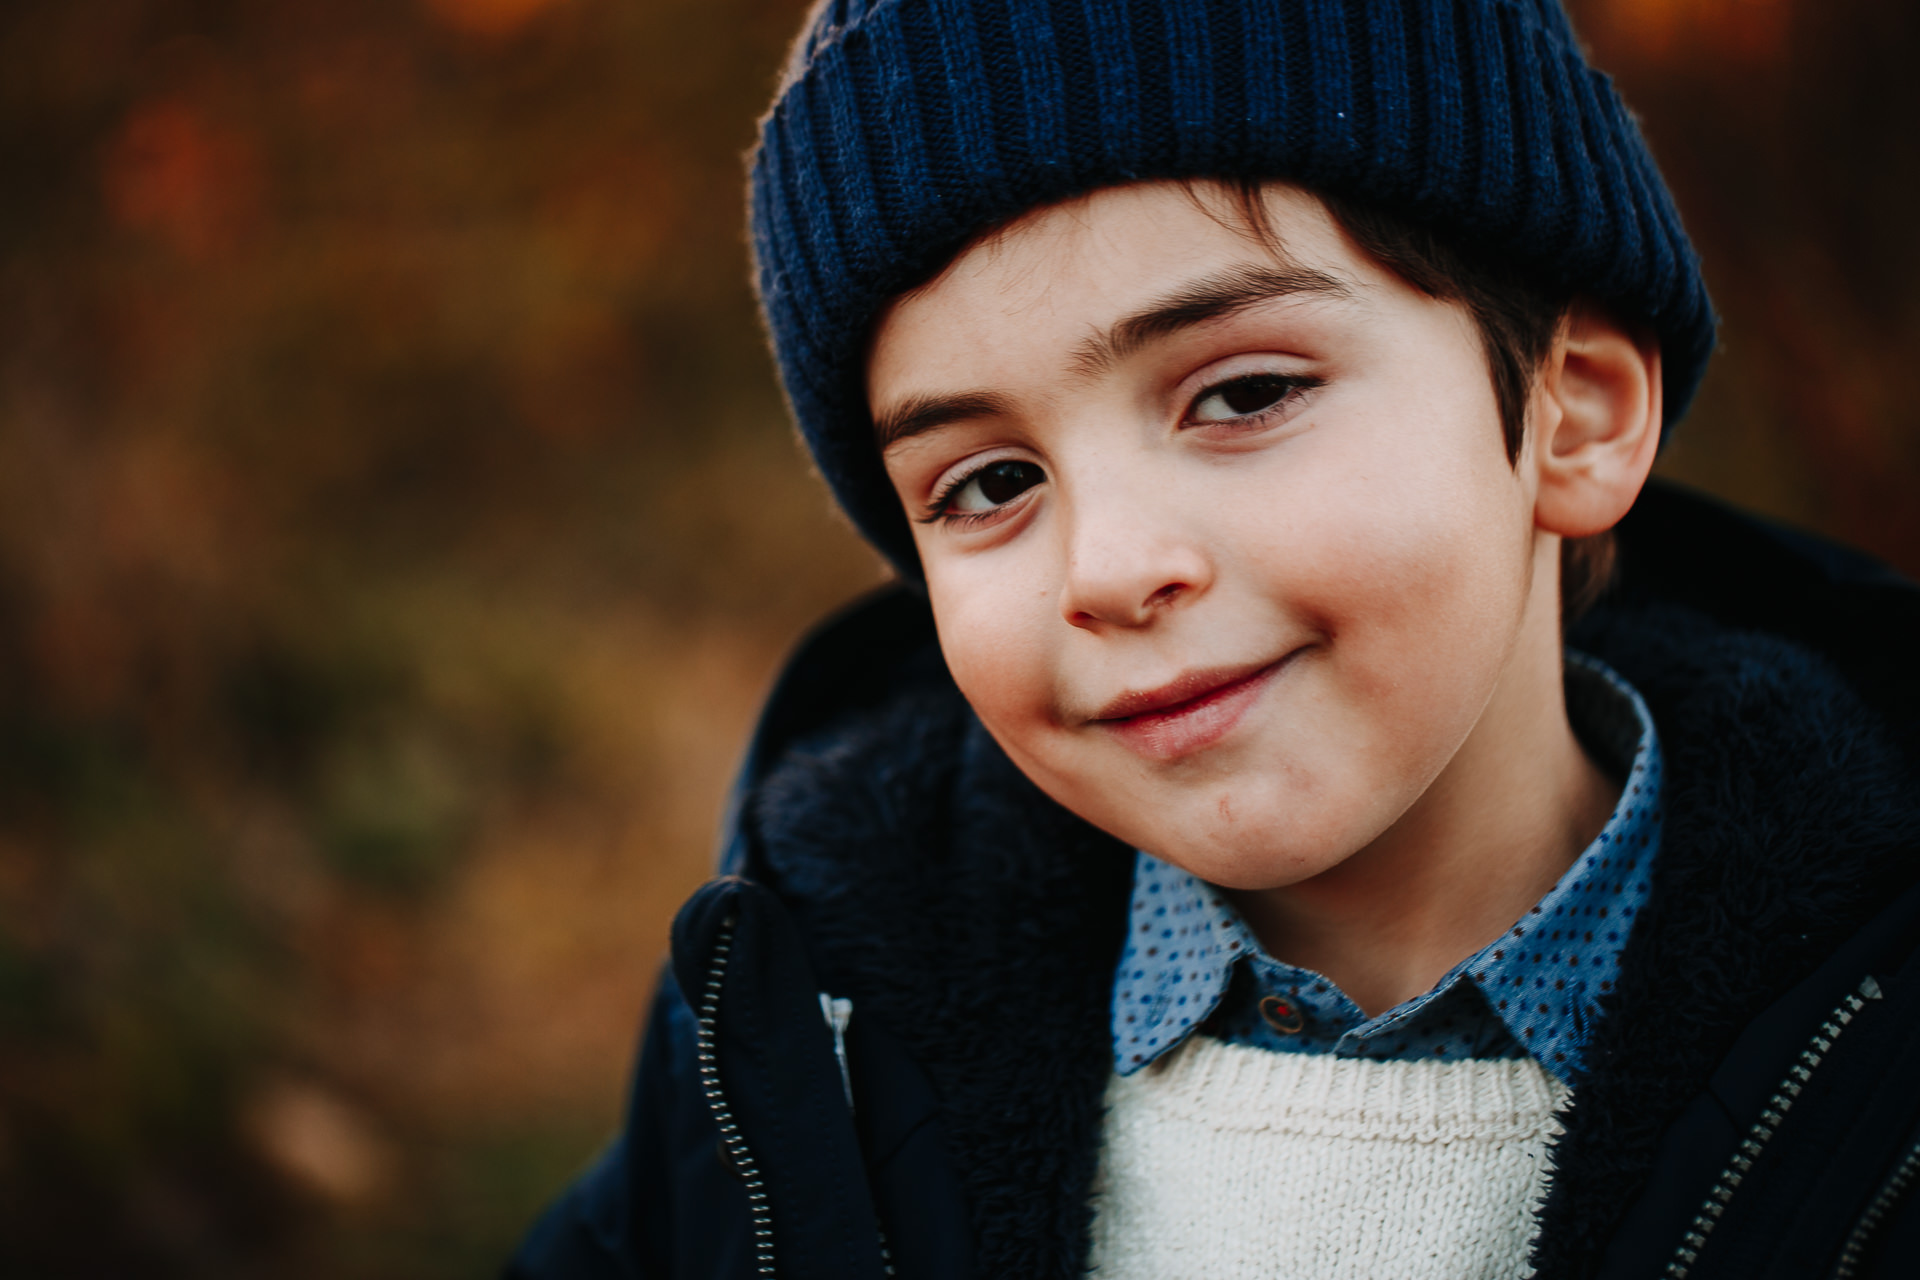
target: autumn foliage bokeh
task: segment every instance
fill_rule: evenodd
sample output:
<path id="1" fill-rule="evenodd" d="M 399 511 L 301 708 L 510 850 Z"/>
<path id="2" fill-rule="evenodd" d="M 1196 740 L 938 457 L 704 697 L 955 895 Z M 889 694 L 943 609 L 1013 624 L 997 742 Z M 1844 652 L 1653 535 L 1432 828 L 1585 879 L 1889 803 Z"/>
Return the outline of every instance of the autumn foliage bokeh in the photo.
<path id="1" fill-rule="evenodd" d="M 610 1126 L 673 906 L 704 874 L 728 774 L 780 652 L 812 617 L 879 579 L 880 565 L 840 524 L 791 441 L 745 283 L 739 161 L 802 6 L 794 0 L 19 0 L 0 17 L 0 739 L 0 1274 L 41 1276 L 483 1276 Z M 1575 19 L 1646 121 L 1725 312 L 1724 349 L 1663 470 L 1920 570 L 1920 255 L 1909 212 L 1920 195 L 1920 10 L 1896 0 L 1581 0 Z"/>

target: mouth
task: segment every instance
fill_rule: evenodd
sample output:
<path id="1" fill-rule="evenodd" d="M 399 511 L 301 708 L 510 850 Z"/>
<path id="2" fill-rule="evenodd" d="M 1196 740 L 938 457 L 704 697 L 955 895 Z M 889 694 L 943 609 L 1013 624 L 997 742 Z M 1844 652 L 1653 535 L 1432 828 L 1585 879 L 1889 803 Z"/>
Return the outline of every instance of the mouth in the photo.
<path id="1" fill-rule="evenodd" d="M 1203 750 L 1228 734 L 1257 700 L 1267 684 L 1303 650 L 1295 650 L 1279 659 L 1263 663 L 1191 671 L 1156 689 L 1125 694 L 1104 706 L 1089 723 L 1111 734 L 1136 753 L 1154 760 L 1171 760 Z"/>

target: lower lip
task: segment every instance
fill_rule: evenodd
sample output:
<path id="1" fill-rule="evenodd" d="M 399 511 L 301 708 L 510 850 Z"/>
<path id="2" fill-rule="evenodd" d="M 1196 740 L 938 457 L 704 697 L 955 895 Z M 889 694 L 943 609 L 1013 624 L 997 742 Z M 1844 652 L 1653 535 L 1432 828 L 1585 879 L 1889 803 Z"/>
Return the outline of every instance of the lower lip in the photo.
<path id="1" fill-rule="evenodd" d="M 1205 695 L 1172 708 L 1126 718 L 1097 722 L 1135 753 L 1153 760 L 1173 760 L 1202 750 L 1221 740 L 1234 728 L 1289 659 L 1282 659 Z"/>

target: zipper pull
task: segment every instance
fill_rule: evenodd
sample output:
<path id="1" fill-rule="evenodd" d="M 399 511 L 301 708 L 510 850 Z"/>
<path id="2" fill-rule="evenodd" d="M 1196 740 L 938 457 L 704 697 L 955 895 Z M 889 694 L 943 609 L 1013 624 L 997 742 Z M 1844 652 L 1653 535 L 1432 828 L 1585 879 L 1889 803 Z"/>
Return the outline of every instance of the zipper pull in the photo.
<path id="1" fill-rule="evenodd" d="M 845 997 L 833 997 L 825 992 L 819 992 L 819 1002 L 822 1014 L 833 1036 L 834 1052 L 838 1063 L 846 1099 L 849 1109 L 853 1108 L 850 1073 L 845 1044 L 845 1033 L 852 1014 L 852 1001 Z"/>
<path id="2" fill-rule="evenodd" d="M 1870 974 L 1863 978 L 1857 989 L 1860 996 L 1868 1000 L 1878 1000 L 1884 998 L 1883 990 L 1875 977 Z"/>

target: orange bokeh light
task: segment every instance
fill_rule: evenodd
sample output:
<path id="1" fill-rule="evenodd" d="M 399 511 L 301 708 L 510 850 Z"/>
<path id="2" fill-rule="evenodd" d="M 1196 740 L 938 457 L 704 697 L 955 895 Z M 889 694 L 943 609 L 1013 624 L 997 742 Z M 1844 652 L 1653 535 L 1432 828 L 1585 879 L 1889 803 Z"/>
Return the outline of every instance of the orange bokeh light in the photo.
<path id="1" fill-rule="evenodd" d="M 1696 51 L 1743 62 L 1771 62 L 1784 53 L 1794 10 L 1793 0 L 1606 0 L 1597 16 L 1605 26 L 1608 43 L 1623 46 L 1644 58 L 1661 59 L 1686 51 Z"/>
<path id="2" fill-rule="evenodd" d="M 476 35 L 494 37 L 511 35 L 545 12 L 557 6 L 562 0 L 425 0 L 429 8 L 441 19 L 459 30 Z"/>
<path id="3" fill-rule="evenodd" d="M 261 175 L 256 150 L 244 136 L 189 103 L 163 99 L 140 106 L 131 113 L 103 157 L 103 187 L 110 211 L 121 226 L 153 235 L 185 257 L 200 261 L 232 247 L 257 221 Z"/>

